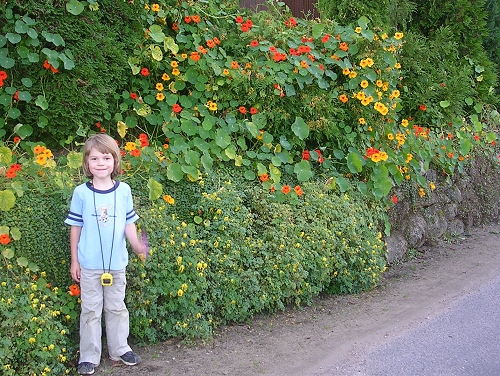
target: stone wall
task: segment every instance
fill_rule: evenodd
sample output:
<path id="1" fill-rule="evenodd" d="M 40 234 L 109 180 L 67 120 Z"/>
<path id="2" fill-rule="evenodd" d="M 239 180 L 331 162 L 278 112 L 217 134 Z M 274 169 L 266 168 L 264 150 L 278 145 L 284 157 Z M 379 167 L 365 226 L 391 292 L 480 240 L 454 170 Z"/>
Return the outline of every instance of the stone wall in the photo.
<path id="1" fill-rule="evenodd" d="M 389 212 L 389 221 L 392 227 L 390 236 L 385 239 L 388 249 L 388 260 L 389 264 L 401 259 L 411 250 L 418 250 L 424 247 L 429 248 L 441 241 L 455 237 L 467 235 L 471 227 L 487 223 L 499 222 L 500 218 L 499 210 L 500 202 L 500 164 L 490 157 L 478 156 L 467 166 L 465 173 L 458 173 L 452 178 L 447 178 L 433 170 L 427 171 L 425 176 L 428 182 L 434 182 L 436 187 L 434 191 L 428 189 L 426 195 L 421 198 L 415 190 L 403 187 L 396 189 L 394 193 L 398 198 L 398 202 Z"/>

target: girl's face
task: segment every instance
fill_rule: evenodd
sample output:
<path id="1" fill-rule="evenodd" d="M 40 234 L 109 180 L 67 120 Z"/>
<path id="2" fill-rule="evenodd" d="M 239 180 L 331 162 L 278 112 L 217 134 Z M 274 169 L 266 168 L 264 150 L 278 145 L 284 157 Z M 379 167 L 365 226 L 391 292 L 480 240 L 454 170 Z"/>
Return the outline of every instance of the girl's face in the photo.
<path id="1" fill-rule="evenodd" d="M 94 149 L 91 149 L 88 159 L 88 166 L 91 173 L 94 179 L 105 179 L 110 177 L 113 171 L 114 167 L 114 159 L 112 155 L 108 153 L 104 154 Z"/>

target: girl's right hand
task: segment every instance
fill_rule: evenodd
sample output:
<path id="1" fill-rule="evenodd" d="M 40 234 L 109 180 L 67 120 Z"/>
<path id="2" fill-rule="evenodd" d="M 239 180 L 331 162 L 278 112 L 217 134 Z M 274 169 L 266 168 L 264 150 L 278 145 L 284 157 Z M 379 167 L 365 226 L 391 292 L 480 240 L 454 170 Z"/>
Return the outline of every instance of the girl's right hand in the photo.
<path id="1" fill-rule="evenodd" d="M 70 272 L 73 280 L 78 283 L 80 282 L 81 270 L 80 265 L 78 261 L 73 261 L 71 264 Z"/>

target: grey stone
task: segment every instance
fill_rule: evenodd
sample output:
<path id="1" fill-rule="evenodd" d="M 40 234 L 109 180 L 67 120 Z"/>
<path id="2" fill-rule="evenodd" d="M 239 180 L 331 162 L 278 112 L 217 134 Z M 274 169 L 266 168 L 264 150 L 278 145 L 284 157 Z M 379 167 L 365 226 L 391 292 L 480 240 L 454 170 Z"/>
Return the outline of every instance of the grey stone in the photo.
<path id="1" fill-rule="evenodd" d="M 408 243 L 403 234 L 395 232 L 385 239 L 387 245 L 388 255 L 388 263 L 390 264 L 394 262 L 403 258 L 405 254 L 407 254 L 409 249 L 408 247 Z"/>

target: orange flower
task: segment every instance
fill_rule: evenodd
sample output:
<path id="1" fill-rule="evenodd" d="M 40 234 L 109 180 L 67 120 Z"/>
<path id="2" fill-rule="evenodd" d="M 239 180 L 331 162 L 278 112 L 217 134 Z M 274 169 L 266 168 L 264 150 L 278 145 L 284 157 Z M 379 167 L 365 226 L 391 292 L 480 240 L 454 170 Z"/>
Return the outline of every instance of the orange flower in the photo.
<path id="1" fill-rule="evenodd" d="M 215 43 L 213 40 L 208 40 L 207 42 L 207 46 L 210 48 L 214 48 L 216 44 Z"/>
<path id="2" fill-rule="evenodd" d="M 141 154 L 141 153 L 140 149 L 135 149 L 131 151 L 130 154 L 135 157 L 139 157 Z"/>
<path id="3" fill-rule="evenodd" d="M 269 177 L 268 174 L 265 173 L 261 175 L 260 178 L 261 181 L 264 182 L 268 181 Z"/>
<path id="4" fill-rule="evenodd" d="M 341 94 L 339 97 L 339 99 L 342 103 L 346 103 L 348 100 L 348 98 L 345 94 Z"/>
<path id="5" fill-rule="evenodd" d="M 247 111 L 245 107 L 244 106 L 240 106 L 238 109 L 238 111 L 242 114 L 246 114 Z"/>
<path id="6" fill-rule="evenodd" d="M 348 44 L 346 42 L 342 42 L 339 44 L 339 48 L 344 51 L 347 52 L 348 50 Z"/>
<path id="7" fill-rule="evenodd" d="M 193 15 L 192 18 L 193 22 L 198 23 L 201 21 L 200 16 L 198 15 Z"/>
<path id="8" fill-rule="evenodd" d="M 422 103 L 419 107 L 420 110 L 425 111 L 426 111 L 426 106 L 423 104 Z"/>
<path id="9" fill-rule="evenodd" d="M 74 284 L 70 286 L 70 289 L 69 294 L 72 296 L 79 296 L 81 291 L 80 290 L 78 285 L 76 284 Z"/>
<path id="10" fill-rule="evenodd" d="M 236 69 L 240 66 L 239 65 L 236 61 L 232 61 L 231 63 L 231 67 L 232 69 Z"/>
<path id="11" fill-rule="evenodd" d="M 297 195 L 299 196 L 303 195 L 303 192 L 300 186 L 298 185 L 296 186 L 295 186 L 294 190 Z"/>
<path id="12" fill-rule="evenodd" d="M 5 245 L 9 244 L 10 242 L 10 238 L 8 234 L 0 234 L 0 244 Z"/>
<path id="13" fill-rule="evenodd" d="M 289 185 L 284 185 L 281 190 L 282 190 L 282 191 L 285 195 L 289 193 L 290 193 L 291 189 Z"/>
<path id="14" fill-rule="evenodd" d="M 200 60 L 200 56 L 198 52 L 194 51 L 190 53 L 190 59 L 196 62 Z"/>
<path id="15" fill-rule="evenodd" d="M 214 37 L 213 40 L 216 45 L 219 45 L 221 43 L 219 39 L 216 37 Z"/>

